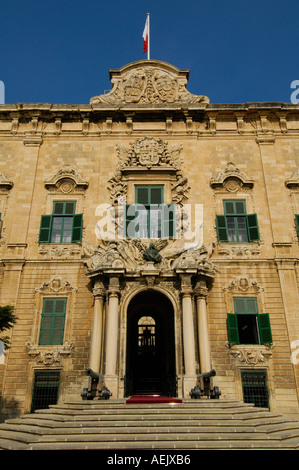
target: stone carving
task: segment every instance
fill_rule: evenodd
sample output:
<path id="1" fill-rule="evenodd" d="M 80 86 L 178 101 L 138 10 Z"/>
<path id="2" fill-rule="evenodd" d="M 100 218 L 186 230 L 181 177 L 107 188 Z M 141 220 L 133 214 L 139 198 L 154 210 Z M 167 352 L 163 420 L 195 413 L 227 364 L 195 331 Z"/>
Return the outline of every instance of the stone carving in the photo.
<path id="1" fill-rule="evenodd" d="M 211 178 L 210 182 L 212 189 L 224 189 L 229 192 L 236 192 L 242 188 L 252 188 L 254 184 L 254 180 L 250 178 L 237 167 L 233 162 L 229 162 L 223 170 L 219 172 L 217 176 Z"/>
<path id="2" fill-rule="evenodd" d="M 43 246 L 39 246 L 38 251 L 39 249 L 39 254 L 43 256 L 48 259 L 62 258 L 79 257 L 81 252 L 81 248 L 77 246 L 69 246 L 57 245 L 53 246 L 53 245 L 44 244 Z"/>
<path id="3" fill-rule="evenodd" d="M 67 281 L 63 280 L 61 276 L 55 276 L 51 277 L 50 281 L 45 281 L 40 287 L 35 289 L 36 292 L 43 292 L 41 293 L 50 292 L 57 293 L 57 292 L 61 293 L 62 292 L 71 292 L 76 291 L 79 289 L 75 287 L 74 287 Z"/>
<path id="4" fill-rule="evenodd" d="M 26 346 L 28 354 L 32 359 L 36 359 L 36 364 L 42 364 L 46 366 L 50 366 L 54 364 L 59 364 L 61 358 L 67 357 L 71 354 L 75 347 L 73 343 L 66 342 L 65 344 L 50 349 L 44 350 L 41 346 L 33 345 L 27 341 Z M 49 346 L 46 347 L 49 348 Z"/>
<path id="5" fill-rule="evenodd" d="M 118 105 L 133 103 L 141 105 L 148 104 L 170 104 L 178 102 L 193 103 L 201 104 L 205 108 L 209 103 L 209 99 L 203 95 L 194 95 L 187 91 L 186 87 L 188 79 L 188 71 L 182 71 L 171 65 L 163 62 L 150 60 L 151 61 L 141 61 L 125 66 L 118 70 L 114 70 L 110 72 L 112 90 L 106 94 L 101 95 L 91 98 L 90 103 L 94 107 L 107 104 Z"/>
<path id="6" fill-rule="evenodd" d="M 236 347 L 228 342 L 226 342 L 225 345 L 229 352 L 229 356 L 236 359 L 240 362 L 250 365 L 254 365 L 268 361 L 272 354 L 273 344 L 269 345 L 247 346 L 239 345 Z"/>
<path id="7" fill-rule="evenodd" d="M 122 239 L 124 240 L 111 241 L 107 243 L 103 243 L 94 249 L 94 252 L 86 262 L 89 273 L 105 269 L 122 269 L 135 272 L 144 270 L 148 262 L 154 262 L 156 269 L 169 271 L 170 270 L 189 268 L 202 269 L 215 273 L 215 268 L 209 260 L 214 250 L 214 244 L 197 246 L 196 249 L 187 248 L 183 240 L 170 240 L 164 239 L 156 240 L 154 244 L 149 240 L 131 239 Z"/>
<path id="8" fill-rule="evenodd" d="M 235 293 L 240 292 L 251 292 L 255 293 L 262 292 L 263 288 L 259 285 L 257 281 L 253 281 L 247 276 L 241 276 L 237 278 L 233 280 L 232 280 L 228 286 L 223 288 L 224 291 L 233 292 Z"/>
<path id="9" fill-rule="evenodd" d="M 157 169 L 161 171 L 170 171 L 175 173 L 176 177 L 176 181 L 172 183 L 172 201 L 180 205 L 183 200 L 188 198 L 188 193 L 190 189 L 188 185 L 188 179 L 183 175 L 182 164 L 182 159 L 180 155 L 183 146 L 179 145 L 168 149 L 168 143 L 162 139 L 158 139 L 151 137 L 142 137 L 131 143 L 131 148 L 128 149 L 122 146 L 117 145 L 118 159 L 117 166 L 113 176 L 108 181 L 108 189 L 110 193 L 110 197 L 113 205 L 118 203 L 120 197 L 125 197 L 127 192 L 127 184 L 123 178 L 125 173 L 135 170 L 150 170 Z"/>
<path id="10" fill-rule="evenodd" d="M 4 174 L 0 172 L 0 190 L 1 192 L 5 192 L 13 187 L 13 183 L 12 180 L 8 179 Z"/>
<path id="11" fill-rule="evenodd" d="M 253 242 L 253 246 L 243 245 L 241 244 L 237 246 L 229 246 L 229 245 L 218 247 L 218 253 L 221 255 L 226 255 L 228 259 L 236 259 L 241 258 L 246 259 L 250 259 L 255 256 L 257 256 L 261 254 L 261 250 L 259 245 L 260 243 L 258 240 L 257 242 Z"/>
<path id="12" fill-rule="evenodd" d="M 286 179 L 285 181 L 285 185 L 290 189 L 298 189 L 299 187 L 299 169 L 296 169 L 291 176 Z"/>
<path id="13" fill-rule="evenodd" d="M 82 177 L 75 168 L 68 164 L 65 164 L 62 168 L 58 170 L 56 174 L 51 178 L 45 181 L 45 185 L 47 189 L 52 190 L 58 190 L 66 194 L 78 189 L 80 191 L 87 189 L 88 185 L 88 181 L 83 179 Z"/>

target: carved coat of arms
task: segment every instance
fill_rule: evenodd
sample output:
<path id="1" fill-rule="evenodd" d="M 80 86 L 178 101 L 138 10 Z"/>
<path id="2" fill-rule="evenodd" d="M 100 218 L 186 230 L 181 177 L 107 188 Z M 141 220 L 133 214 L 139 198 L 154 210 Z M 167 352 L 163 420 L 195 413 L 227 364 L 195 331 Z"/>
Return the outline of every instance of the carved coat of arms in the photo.
<path id="1" fill-rule="evenodd" d="M 161 139 L 147 138 L 141 138 L 136 141 L 134 145 L 134 150 L 141 165 L 149 167 L 153 166 L 158 165 L 161 159 L 162 155 L 164 151 L 164 143 Z"/>

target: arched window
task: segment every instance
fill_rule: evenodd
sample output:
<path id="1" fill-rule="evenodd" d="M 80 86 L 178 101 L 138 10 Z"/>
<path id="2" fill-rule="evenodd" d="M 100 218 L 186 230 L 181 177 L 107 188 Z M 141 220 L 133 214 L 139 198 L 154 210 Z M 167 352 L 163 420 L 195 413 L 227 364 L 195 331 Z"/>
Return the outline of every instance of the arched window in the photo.
<path id="1" fill-rule="evenodd" d="M 155 350 L 156 338 L 155 339 L 156 331 L 156 324 L 154 319 L 150 316 L 144 316 L 139 319 L 138 324 L 138 355 L 141 355 L 145 353 L 155 354 Z"/>

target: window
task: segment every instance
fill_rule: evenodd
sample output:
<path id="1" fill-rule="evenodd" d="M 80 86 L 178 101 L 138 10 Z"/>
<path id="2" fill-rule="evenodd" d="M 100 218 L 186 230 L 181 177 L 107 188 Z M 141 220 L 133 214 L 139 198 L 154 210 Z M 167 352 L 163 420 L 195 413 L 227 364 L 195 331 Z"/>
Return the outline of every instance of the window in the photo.
<path id="1" fill-rule="evenodd" d="M 269 403 L 267 383 L 266 371 L 262 370 L 241 370 L 241 379 L 243 391 L 243 401 L 246 403 L 253 403 L 255 407 L 260 407 L 269 408 Z"/>
<path id="2" fill-rule="evenodd" d="M 58 345 L 63 343 L 64 329 L 65 320 L 66 304 L 67 298 L 48 298 L 44 299 L 43 306 L 39 344 L 42 345 Z"/>
<path id="3" fill-rule="evenodd" d="M 60 371 L 54 370 L 40 370 L 35 372 L 34 383 L 32 401 L 31 409 L 31 413 L 38 409 L 43 409 L 47 408 L 51 405 L 57 404 L 58 396 L 60 375 Z"/>
<path id="4" fill-rule="evenodd" d="M 39 238 L 39 243 L 69 243 L 81 241 L 83 220 L 83 214 L 75 214 L 76 202 L 70 201 L 56 201 L 53 205 L 53 211 L 52 215 L 43 215 L 41 219 Z"/>
<path id="5" fill-rule="evenodd" d="M 174 236 L 175 228 L 175 204 L 171 204 L 169 205 L 163 204 L 164 195 L 163 194 L 163 186 L 136 186 L 135 199 L 135 204 L 131 205 L 126 205 L 126 213 L 125 236 L 132 238 L 168 238 Z"/>
<path id="6" fill-rule="evenodd" d="M 257 218 L 257 214 L 246 214 L 246 202 L 243 200 L 223 200 L 224 210 L 224 215 L 216 215 L 216 221 L 218 240 L 221 241 L 235 243 L 245 243 L 260 240 L 259 231 Z"/>
<path id="7" fill-rule="evenodd" d="M 258 314 L 257 302 L 257 298 L 247 298 L 239 297 L 234 299 L 234 307 L 235 313 L 231 313 L 227 314 L 228 330 L 229 342 L 233 344 L 267 344 L 272 343 L 272 338 L 269 314 L 266 313 L 262 314 Z"/>

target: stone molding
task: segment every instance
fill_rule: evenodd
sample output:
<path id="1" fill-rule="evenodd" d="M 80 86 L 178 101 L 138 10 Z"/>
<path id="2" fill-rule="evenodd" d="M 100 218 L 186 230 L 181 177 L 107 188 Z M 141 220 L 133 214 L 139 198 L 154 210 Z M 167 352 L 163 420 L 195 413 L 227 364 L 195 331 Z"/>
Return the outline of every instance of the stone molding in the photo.
<path id="1" fill-rule="evenodd" d="M 249 345 L 251 346 L 245 345 L 232 345 L 228 342 L 226 342 L 225 345 L 228 351 L 230 357 L 234 358 L 237 361 L 243 364 L 250 365 L 256 365 L 260 363 L 268 362 L 272 355 L 274 345 Z"/>
<path id="2" fill-rule="evenodd" d="M 65 358 L 71 355 L 76 346 L 72 343 L 66 343 L 60 346 L 51 347 L 50 345 L 44 346 L 38 345 L 27 342 L 26 344 L 27 352 L 30 358 L 35 360 L 37 364 L 42 364 L 45 366 L 57 365 L 61 363 L 61 358 Z"/>
<path id="3" fill-rule="evenodd" d="M 60 276 L 52 276 L 50 280 L 51 281 L 45 281 L 40 287 L 35 289 L 35 292 L 40 293 L 60 293 L 58 294 L 64 293 L 75 292 L 79 289 L 77 287 L 73 287 L 69 282 L 65 280 Z"/>
<path id="4" fill-rule="evenodd" d="M 228 162 L 225 168 L 218 173 L 217 176 L 211 178 L 210 183 L 211 187 L 215 190 L 225 190 L 229 192 L 236 192 L 241 189 L 246 189 L 244 188 L 252 189 L 254 183 L 254 179 L 250 178 L 243 172 L 232 162 Z"/>
<path id="5" fill-rule="evenodd" d="M 44 181 L 46 188 L 52 191 L 56 191 L 57 190 L 65 194 L 70 193 L 74 191 L 83 191 L 87 189 L 89 184 L 87 180 L 83 179 L 79 172 L 69 164 L 65 164 L 62 168 L 60 168 L 53 177 Z"/>

